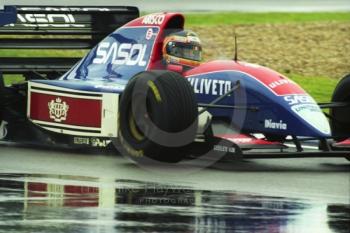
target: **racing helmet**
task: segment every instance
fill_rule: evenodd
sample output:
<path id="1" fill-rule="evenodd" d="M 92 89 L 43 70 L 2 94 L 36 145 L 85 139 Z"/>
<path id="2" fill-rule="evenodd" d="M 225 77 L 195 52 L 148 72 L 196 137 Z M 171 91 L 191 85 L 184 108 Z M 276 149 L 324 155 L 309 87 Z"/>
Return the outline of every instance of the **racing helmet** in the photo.
<path id="1" fill-rule="evenodd" d="M 170 34 L 165 37 L 163 44 L 163 57 L 166 63 L 169 64 L 181 65 L 187 67 L 194 67 L 199 65 L 202 58 L 202 54 L 201 56 L 202 50 L 201 43 L 198 37 L 194 32 L 187 30 L 183 30 Z"/>

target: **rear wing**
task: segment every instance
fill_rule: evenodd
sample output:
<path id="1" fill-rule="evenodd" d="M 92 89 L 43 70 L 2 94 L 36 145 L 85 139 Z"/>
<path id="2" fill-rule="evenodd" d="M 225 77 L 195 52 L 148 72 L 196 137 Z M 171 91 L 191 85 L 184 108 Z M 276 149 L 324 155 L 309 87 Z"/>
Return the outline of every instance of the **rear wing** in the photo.
<path id="1" fill-rule="evenodd" d="M 5 6 L 4 10 L 0 10 L 0 24 L 5 25 L 0 28 L 0 72 L 4 74 L 22 74 L 26 79 L 35 78 L 42 75 L 46 78 L 56 78 L 73 66 L 82 56 L 64 57 L 48 57 L 46 56 L 34 57 L 30 55 L 30 51 L 41 50 L 85 50 L 93 48 L 98 42 L 119 27 L 136 18 L 139 17 L 139 11 L 137 7 L 111 6 L 91 6 L 85 7 L 77 6 L 42 6 L 38 7 L 28 6 Z M 24 51 L 23 49 L 29 50 L 29 57 L 19 57 L 15 56 L 18 50 Z M 28 50 L 25 54 L 28 56 Z"/>
<path id="2" fill-rule="evenodd" d="M 16 22 L 16 8 L 12 6 L 8 6 L 2 7 L 4 6 L 0 5 L 0 26 L 6 25 L 7 24 Z"/>

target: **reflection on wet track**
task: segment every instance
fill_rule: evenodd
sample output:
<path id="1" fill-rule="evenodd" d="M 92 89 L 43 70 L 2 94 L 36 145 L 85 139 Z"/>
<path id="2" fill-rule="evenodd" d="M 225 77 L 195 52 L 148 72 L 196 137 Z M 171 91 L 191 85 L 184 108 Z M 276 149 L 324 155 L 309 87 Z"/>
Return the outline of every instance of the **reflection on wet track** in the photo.
<path id="1" fill-rule="evenodd" d="M 0 232 L 14 232 L 18 233 L 31 232 L 162 232 L 264 232 L 268 233 L 281 232 L 312 232 L 323 233 L 330 232 L 349 233 L 350 205 L 329 205 L 321 202 L 287 198 L 267 197 L 230 191 L 223 192 L 200 190 L 194 190 L 187 187 L 127 180 L 105 180 L 89 177 L 43 175 L 1 174 L 0 179 Z"/>

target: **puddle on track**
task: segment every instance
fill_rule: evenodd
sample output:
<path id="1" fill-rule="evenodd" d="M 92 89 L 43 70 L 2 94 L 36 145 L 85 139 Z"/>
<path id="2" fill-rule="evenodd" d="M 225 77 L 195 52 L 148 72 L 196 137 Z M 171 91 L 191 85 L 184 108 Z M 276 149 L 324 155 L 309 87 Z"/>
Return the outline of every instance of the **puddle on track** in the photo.
<path id="1" fill-rule="evenodd" d="M 257 232 L 275 233 L 286 232 L 348 233 L 350 228 L 350 205 L 338 205 L 299 199 L 272 197 L 227 191 L 194 190 L 188 187 L 154 183 L 148 183 L 131 180 L 106 180 L 90 177 L 63 176 L 51 175 L 12 175 L 0 174 L 0 232 L 14 232 L 18 233 L 37 232 L 104 232 L 108 233 L 119 232 Z"/>

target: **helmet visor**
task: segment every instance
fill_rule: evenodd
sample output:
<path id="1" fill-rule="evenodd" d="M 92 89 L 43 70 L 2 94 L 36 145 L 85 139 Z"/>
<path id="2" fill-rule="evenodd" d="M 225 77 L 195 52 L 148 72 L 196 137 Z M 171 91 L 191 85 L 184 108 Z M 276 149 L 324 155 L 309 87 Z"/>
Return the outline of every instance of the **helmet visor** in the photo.
<path id="1" fill-rule="evenodd" d="M 201 61 L 202 57 L 202 50 L 200 45 L 194 44 L 188 44 L 180 42 L 169 42 L 166 49 L 167 49 L 167 53 L 172 56 L 197 61 Z"/>

